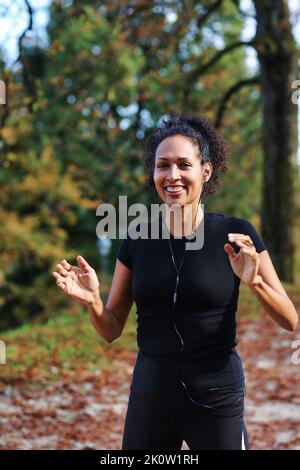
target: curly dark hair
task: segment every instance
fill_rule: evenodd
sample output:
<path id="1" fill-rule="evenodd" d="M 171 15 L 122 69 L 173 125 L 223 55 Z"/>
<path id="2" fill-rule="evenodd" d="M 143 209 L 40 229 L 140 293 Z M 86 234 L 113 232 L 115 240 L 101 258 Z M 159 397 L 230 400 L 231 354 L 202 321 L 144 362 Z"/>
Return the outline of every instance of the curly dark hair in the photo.
<path id="1" fill-rule="evenodd" d="M 178 134 L 189 137 L 198 149 L 198 155 L 201 160 L 201 164 L 210 161 L 214 167 L 209 181 L 204 183 L 202 194 L 203 196 L 215 193 L 220 188 L 219 174 L 226 173 L 228 169 L 226 163 L 228 148 L 228 144 L 216 128 L 203 118 L 199 117 L 194 117 L 189 114 L 186 113 L 178 115 L 169 115 L 169 117 L 162 119 L 161 123 L 148 139 L 146 147 L 146 155 L 144 161 L 148 176 L 147 184 L 151 187 L 155 186 L 153 178 L 155 164 L 156 152 L 157 148 L 161 141 L 171 135 Z"/>

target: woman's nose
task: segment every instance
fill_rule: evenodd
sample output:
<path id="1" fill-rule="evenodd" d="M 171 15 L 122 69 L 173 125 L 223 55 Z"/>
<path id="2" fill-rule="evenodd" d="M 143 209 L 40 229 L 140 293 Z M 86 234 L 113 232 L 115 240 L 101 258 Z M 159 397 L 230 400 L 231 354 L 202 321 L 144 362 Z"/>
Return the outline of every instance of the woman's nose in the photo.
<path id="1" fill-rule="evenodd" d="M 171 182 L 180 178 L 180 171 L 177 166 L 178 165 L 171 165 L 168 174 L 168 176 Z"/>

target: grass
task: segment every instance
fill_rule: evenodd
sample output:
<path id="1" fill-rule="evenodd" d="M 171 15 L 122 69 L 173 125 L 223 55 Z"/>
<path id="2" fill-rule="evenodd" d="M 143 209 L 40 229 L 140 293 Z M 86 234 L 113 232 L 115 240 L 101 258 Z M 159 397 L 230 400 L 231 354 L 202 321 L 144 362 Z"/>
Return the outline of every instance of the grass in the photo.
<path id="1" fill-rule="evenodd" d="M 81 371 L 96 371 L 104 368 L 114 369 L 110 358 L 115 350 L 136 350 L 136 309 L 134 304 L 132 308 L 125 328 L 121 337 L 111 344 L 107 344 L 96 332 L 91 324 L 88 311 L 78 303 L 74 302 L 71 308 L 60 313 L 42 324 L 36 323 L 24 325 L 16 329 L 6 331 L 1 333 L 1 338 L 6 344 L 6 365 L 0 365 L 0 380 L 5 383 L 28 382 L 46 382 L 66 376 L 75 377 Z M 111 282 L 111 278 L 103 281 L 103 299 L 105 299 Z"/>
<path id="2" fill-rule="evenodd" d="M 109 359 L 109 352 L 118 349 L 136 349 L 135 335 L 136 325 L 134 308 L 132 308 L 125 330 L 120 338 L 111 344 L 107 344 L 95 331 L 90 322 L 87 310 L 79 306 L 71 311 L 62 312 L 59 316 L 51 319 L 42 325 L 25 325 L 17 329 L 8 331 L 1 335 L 6 345 L 6 365 L 1 365 L 1 381 L 12 382 L 25 380 L 36 381 L 48 381 L 66 375 L 75 376 L 81 370 L 92 371 L 111 367 Z"/>

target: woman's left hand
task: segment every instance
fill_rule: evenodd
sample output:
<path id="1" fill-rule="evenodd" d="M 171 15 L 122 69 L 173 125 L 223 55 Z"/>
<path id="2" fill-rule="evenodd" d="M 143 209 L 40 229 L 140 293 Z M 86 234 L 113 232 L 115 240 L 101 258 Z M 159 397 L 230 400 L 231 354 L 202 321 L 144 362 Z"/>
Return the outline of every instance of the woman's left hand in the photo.
<path id="1" fill-rule="evenodd" d="M 247 235 L 236 233 L 227 234 L 229 241 L 236 244 L 240 249 L 240 250 L 237 254 L 228 242 L 224 246 L 225 251 L 229 255 L 229 259 L 233 270 L 236 275 L 249 286 L 255 285 L 259 280 L 262 277 L 258 275 L 259 263 L 259 255 L 256 250 L 249 235 Z"/>

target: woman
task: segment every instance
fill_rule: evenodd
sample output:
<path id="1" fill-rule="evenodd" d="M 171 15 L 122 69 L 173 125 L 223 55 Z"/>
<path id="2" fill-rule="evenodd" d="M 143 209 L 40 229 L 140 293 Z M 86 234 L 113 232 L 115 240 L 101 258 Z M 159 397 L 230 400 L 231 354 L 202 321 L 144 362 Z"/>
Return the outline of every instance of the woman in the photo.
<path id="1" fill-rule="evenodd" d="M 277 276 L 265 244 L 249 221 L 239 218 L 204 212 L 200 203 L 202 195 L 213 194 L 219 186 L 218 175 L 226 171 L 226 143 L 216 129 L 203 119 L 184 114 L 165 119 L 149 139 L 146 163 L 151 181 L 164 204 L 166 212 L 156 220 L 160 229 L 158 238 L 151 238 L 151 223 L 147 224 L 149 239 L 126 237 L 120 244 L 113 281 L 106 306 L 101 302 L 98 279 L 94 271 L 82 257 L 78 257 L 79 268 L 72 266 L 64 260 L 57 266 L 58 272 L 53 273 L 59 285 L 65 292 L 86 303 L 93 324 L 98 333 L 110 343 L 120 337 L 134 300 L 137 306 L 138 321 L 137 342 L 139 349 L 133 374 L 123 436 L 122 449 L 181 450 L 183 439 L 191 450 L 214 449 L 250 449 L 244 417 L 245 378 L 242 362 L 235 348 L 237 344 L 235 315 L 237 310 L 240 280 L 244 281 L 257 297 L 269 315 L 283 328 L 294 332 L 298 322 L 297 312 Z M 186 244 L 202 233 L 203 243 L 200 249 L 186 249 Z"/>

